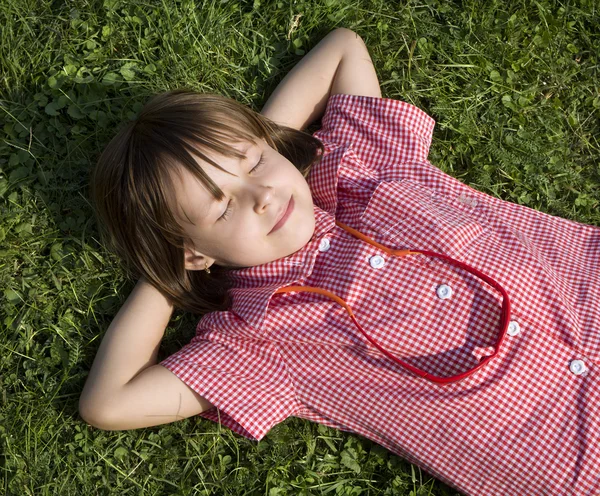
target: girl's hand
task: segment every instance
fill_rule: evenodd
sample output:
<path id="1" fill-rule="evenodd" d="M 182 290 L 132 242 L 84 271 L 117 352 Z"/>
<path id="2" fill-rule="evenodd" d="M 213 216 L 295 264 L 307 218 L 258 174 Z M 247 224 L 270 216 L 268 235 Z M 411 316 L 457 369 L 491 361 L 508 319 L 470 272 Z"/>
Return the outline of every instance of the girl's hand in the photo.
<path id="1" fill-rule="evenodd" d="M 373 64 L 365 44 L 357 34 L 347 28 L 338 28 L 327 35 L 293 68 L 279 84 L 262 109 L 261 114 L 279 124 L 301 130 L 322 116 L 325 110 L 327 101 L 330 95 L 341 93 L 355 95 L 381 97 L 381 91 Z"/>

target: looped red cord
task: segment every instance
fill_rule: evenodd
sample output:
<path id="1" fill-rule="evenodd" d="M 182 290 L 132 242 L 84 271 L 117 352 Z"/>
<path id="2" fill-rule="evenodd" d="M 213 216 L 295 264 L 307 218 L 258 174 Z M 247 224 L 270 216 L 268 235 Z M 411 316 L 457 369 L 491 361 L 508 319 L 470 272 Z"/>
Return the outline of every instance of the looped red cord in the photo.
<path id="1" fill-rule="evenodd" d="M 298 292 L 312 292 L 326 296 L 335 301 L 345 308 L 350 317 L 358 329 L 369 342 L 383 354 L 394 362 L 418 376 L 442 385 L 453 383 L 464 379 L 483 367 L 497 356 L 507 333 L 510 315 L 510 302 L 508 294 L 500 284 L 490 277 L 471 266 L 445 255 L 425 250 L 393 250 L 378 243 L 356 230 L 336 220 L 336 224 L 351 234 L 393 256 L 401 257 L 421 254 L 442 259 L 477 276 L 499 291 L 503 298 L 500 327 L 501 331 L 494 347 L 494 352 L 481 360 L 479 364 L 467 371 L 457 375 L 448 377 L 442 377 L 431 374 L 399 359 L 387 351 L 372 338 L 367 333 L 357 321 L 351 308 L 344 300 L 333 293 L 322 288 L 302 286 L 289 286 L 278 289 L 275 293 Z"/>

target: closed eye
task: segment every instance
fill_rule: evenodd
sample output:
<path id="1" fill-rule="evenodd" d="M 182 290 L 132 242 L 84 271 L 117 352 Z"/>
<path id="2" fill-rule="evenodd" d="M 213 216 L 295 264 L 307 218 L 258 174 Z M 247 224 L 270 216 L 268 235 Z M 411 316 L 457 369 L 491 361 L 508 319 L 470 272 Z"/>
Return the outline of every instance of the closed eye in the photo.
<path id="1" fill-rule="evenodd" d="M 231 204 L 231 200 L 229 200 L 227 207 L 224 213 L 220 216 L 218 220 L 227 220 L 232 209 Z"/>
<path id="2" fill-rule="evenodd" d="M 226 221 L 229 217 L 230 213 L 232 209 L 231 204 L 231 200 L 229 200 L 227 207 L 224 213 L 220 216 L 218 220 L 222 220 Z M 263 155 L 261 155 L 261 157 L 258 163 L 257 164 L 250 172 L 251 173 L 255 172 L 258 169 L 263 165 L 264 165 L 265 160 Z"/>
<path id="3" fill-rule="evenodd" d="M 261 167 L 264 163 L 264 157 L 262 154 L 261 157 L 259 161 L 255 167 L 250 171 L 251 173 L 254 172 Z"/>

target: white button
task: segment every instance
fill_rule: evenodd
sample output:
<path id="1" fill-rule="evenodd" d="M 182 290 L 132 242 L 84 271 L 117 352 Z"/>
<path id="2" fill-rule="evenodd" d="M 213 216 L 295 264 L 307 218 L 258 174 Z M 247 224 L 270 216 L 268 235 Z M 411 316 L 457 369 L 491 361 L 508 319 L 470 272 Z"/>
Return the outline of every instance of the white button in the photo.
<path id="1" fill-rule="evenodd" d="M 449 298 L 452 294 L 452 288 L 446 285 L 440 285 L 437 289 L 436 291 L 437 295 L 440 299 L 445 299 Z"/>
<path id="2" fill-rule="evenodd" d="M 318 246 L 319 251 L 324 252 L 330 249 L 330 242 L 328 238 L 324 238 L 320 241 L 319 248 Z"/>
<path id="3" fill-rule="evenodd" d="M 378 268 L 382 267 L 385 263 L 385 262 L 384 258 L 378 255 L 374 255 L 376 256 L 372 256 L 369 258 L 369 262 L 372 268 Z"/>
<path id="4" fill-rule="evenodd" d="M 571 372 L 575 375 L 580 375 L 586 372 L 587 370 L 586 366 L 583 360 L 574 360 L 570 362 L 569 368 Z"/>
<path id="5" fill-rule="evenodd" d="M 513 336 L 514 336 L 520 333 L 520 326 L 518 322 L 516 321 L 511 321 L 508 326 L 508 330 L 507 331 L 508 335 Z"/>

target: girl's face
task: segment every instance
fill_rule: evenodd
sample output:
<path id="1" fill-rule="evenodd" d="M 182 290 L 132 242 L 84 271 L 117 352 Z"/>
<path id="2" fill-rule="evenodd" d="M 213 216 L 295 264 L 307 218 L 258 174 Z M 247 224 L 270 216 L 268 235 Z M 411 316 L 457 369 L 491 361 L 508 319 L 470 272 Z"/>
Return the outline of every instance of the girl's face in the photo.
<path id="1" fill-rule="evenodd" d="M 174 180 L 178 220 L 193 244 L 185 249 L 185 265 L 187 270 L 203 270 L 206 262 L 231 267 L 246 267 L 260 265 L 292 254 L 306 245 L 314 233 L 315 223 L 312 197 L 308 184 L 300 172 L 293 164 L 262 140 L 254 142 L 233 143 L 233 147 L 246 155 L 245 160 L 217 155 L 211 152 L 204 153 L 231 174 L 225 173 L 196 157 L 197 161 L 206 173 L 221 189 L 226 197 L 221 201 L 216 200 L 197 178 L 185 169 Z"/>

